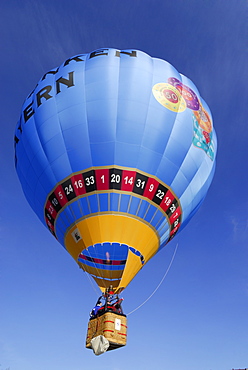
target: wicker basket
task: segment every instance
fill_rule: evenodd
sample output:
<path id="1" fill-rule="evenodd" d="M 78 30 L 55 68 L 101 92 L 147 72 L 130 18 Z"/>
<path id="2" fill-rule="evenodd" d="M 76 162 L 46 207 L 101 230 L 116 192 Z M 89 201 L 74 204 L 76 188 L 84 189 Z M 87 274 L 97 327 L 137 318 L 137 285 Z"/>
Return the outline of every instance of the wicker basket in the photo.
<path id="1" fill-rule="evenodd" d="M 91 340 L 99 335 L 103 335 L 109 341 L 110 345 L 108 349 L 109 350 L 115 349 L 126 345 L 127 335 L 127 320 L 125 315 L 111 312 L 105 312 L 105 313 L 93 319 L 89 320 L 88 327 L 86 342 L 86 348 L 91 348 Z"/>

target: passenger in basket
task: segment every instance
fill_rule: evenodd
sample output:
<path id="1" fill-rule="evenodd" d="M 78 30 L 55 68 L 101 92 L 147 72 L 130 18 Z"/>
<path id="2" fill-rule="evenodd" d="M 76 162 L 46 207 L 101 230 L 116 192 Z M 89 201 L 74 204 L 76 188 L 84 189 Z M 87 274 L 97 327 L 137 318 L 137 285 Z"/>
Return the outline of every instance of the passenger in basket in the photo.
<path id="1" fill-rule="evenodd" d="M 117 301 L 112 304 L 113 310 L 114 312 L 118 313 L 123 314 L 123 310 L 122 309 L 121 304 L 124 299 L 122 298 L 120 298 L 117 296 L 116 300 Z"/>
<path id="2" fill-rule="evenodd" d="M 103 304 L 101 300 L 102 298 L 102 297 L 101 295 L 98 299 L 98 300 L 95 306 L 92 310 L 90 314 L 90 318 L 92 318 L 96 317 L 99 310 L 102 306 Z"/>

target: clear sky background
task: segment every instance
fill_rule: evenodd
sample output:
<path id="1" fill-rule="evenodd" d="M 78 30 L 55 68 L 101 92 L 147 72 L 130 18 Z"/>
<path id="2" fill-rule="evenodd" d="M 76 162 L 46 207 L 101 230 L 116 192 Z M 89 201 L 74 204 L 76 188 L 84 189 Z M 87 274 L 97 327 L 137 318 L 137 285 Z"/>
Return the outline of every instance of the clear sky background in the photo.
<path id="1" fill-rule="evenodd" d="M 248 237 L 247 228 L 248 182 L 247 165 L 248 155 L 247 102 L 248 98 L 247 39 L 247 1 L 240 0 L 0 0 L 0 102 L 1 106 L 0 133 L 0 358 L 0 370 L 121 370 L 228 370 L 248 367 Z M 128 313 L 144 302 L 159 284 L 169 264 L 178 242 L 176 257 L 165 280 L 153 297 L 143 306 L 128 317 L 128 343 L 126 347 L 97 357 L 84 347 L 89 313 L 99 294 L 82 271 L 39 221 L 25 200 L 14 167 L 13 135 L 23 101 L 44 73 L 59 65 L 68 58 L 79 53 L 86 53 L 101 47 L 112 47 L 120 49 L 134 48 L 166 60 L 195 83 L 212 112 L 219 143 L 216 173 L 204 204 L 189 224 L 172 242 L 150 261 L 124 292 L 124 311 Z"/>

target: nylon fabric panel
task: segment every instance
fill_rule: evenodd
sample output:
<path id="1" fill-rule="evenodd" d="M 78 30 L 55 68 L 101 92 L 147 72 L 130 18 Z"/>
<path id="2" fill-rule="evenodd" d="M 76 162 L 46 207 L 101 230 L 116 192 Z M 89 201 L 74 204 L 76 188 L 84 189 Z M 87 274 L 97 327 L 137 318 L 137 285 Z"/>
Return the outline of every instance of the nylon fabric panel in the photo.
<path id="1" fill-rule="evenodd" d="M 37 215 L 81 267 L 89 271 L 103 290 L 110 278 L 114 283 L 115 289 L 123 289 L 150 258 L 168 243 L 189 221 L 203 202 L 214 175 L 217 141 L 210 110 L 192 81 L 180 73 L 167 62 L 137 50 L 123 50 L 104 48 L 85 54 L 79 54 L 65 61 L 61 66 L 46 73 L 24 102 L 21 117 L 16 129 L 15 139 L 16 153 L 16 168 L 26 198 Z M 129 257 L 120 260 L 122 255 L 127 248 Z M 111 271 L 124 271 L 119 275 L 111 276 Z M 135 234 L 140 230 L 140 235 Z"/>

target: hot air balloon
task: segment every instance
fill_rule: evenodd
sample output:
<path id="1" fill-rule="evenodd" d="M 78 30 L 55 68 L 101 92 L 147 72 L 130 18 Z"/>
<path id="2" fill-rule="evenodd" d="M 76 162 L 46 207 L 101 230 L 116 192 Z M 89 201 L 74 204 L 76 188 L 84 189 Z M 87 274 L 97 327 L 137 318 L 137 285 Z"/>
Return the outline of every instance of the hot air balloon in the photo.
<path id="1" fill-rule="evenodd" d="M 25 195 L 31 207 L 42 222 L 82 269 L 93 277 L 103 294 L 111 290 L 111 294 L 118 294 L 123 291 L 144 265 L 170 241 L 188 222 L 200 206 L 206 195 L 214 174 L 217 143 L 210 110 L 193 83 L 166 61 L 152 57 L 139 50 L 121 50 L 105 48 L 86 54 L 80 54 L 67 59 L 61 66 L 46 73 L 25 100 L 15 134 L 15 155 L 16 169 Z"/>

